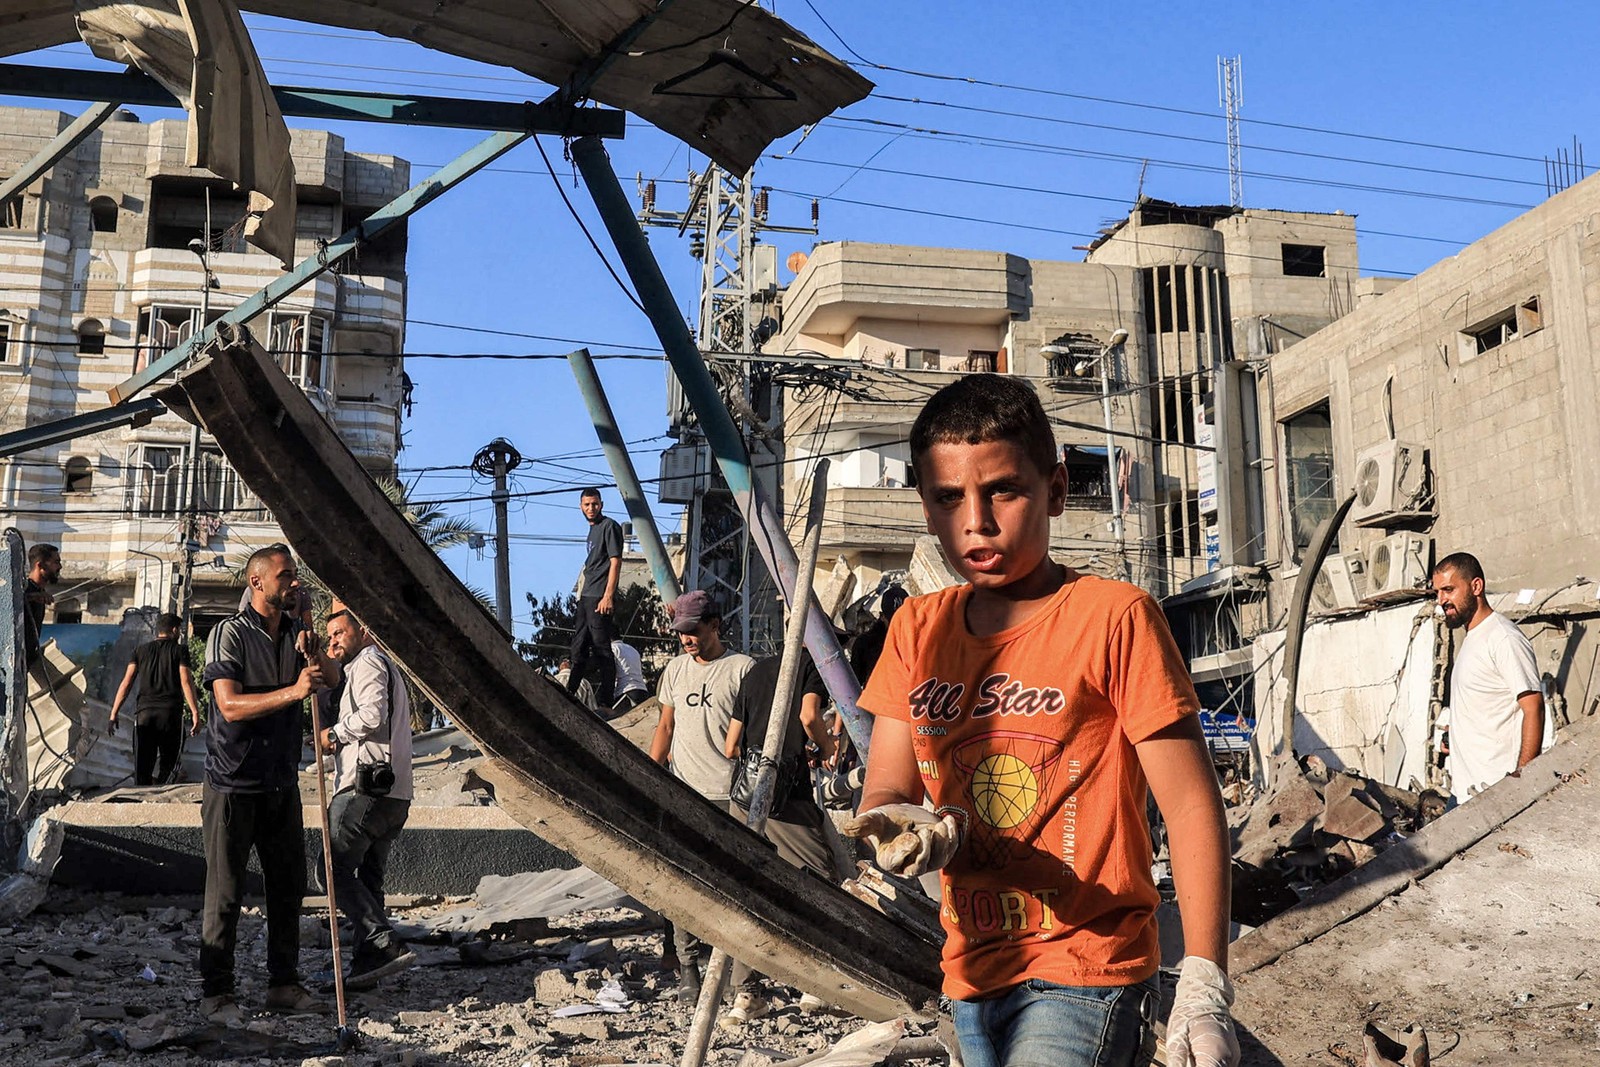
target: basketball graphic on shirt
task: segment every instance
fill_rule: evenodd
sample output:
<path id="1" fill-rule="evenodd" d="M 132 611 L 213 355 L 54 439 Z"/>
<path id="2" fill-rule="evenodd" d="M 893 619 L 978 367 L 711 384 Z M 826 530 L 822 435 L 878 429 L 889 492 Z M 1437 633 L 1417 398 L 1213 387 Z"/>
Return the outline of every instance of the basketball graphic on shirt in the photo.
<path id="1" fill-rule="evenodd" d="M 1033 810 L 1038 800 L 1038 780 L 1032 769 L 1020 757 L 1004 752 L 986 756 L 973 771 L 971 789 L 975 815 L 982 821 L 998 829 L 1010 829 L 1022 823 Z"/>
<path id="2" fill-rule="evenodd" d="M 997 731 L 969 740 L 953 753 L 957 767 L 968 775 L 967 790 L 971 803 L 968 846 L 974 863 L 981 867 L 999 867 L 1010 861 L 1014 850 L 1021 852 L 1030 849 L 1041 825 L 1040 799 L 1048 794 L 1064 745 L 1060 739 L 1012 731 Z"/>

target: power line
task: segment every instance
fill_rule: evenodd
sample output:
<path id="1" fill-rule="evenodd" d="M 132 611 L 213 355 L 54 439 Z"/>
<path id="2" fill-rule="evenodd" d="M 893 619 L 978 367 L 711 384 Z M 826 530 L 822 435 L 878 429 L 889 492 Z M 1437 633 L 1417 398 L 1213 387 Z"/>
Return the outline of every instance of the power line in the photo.
<path id="1" fill-rule="evenodd" d="M 965 84 L 1060 98 L 1107 104 L 1215 120 L 1218 116 L 1213 112 L 1127 100 L 965 76 L 935 73 L 876 63 L 866 59 L 846 42 L 809 0 L 804 0 L 806 6 L 846 51 L 867 68 L 924 79 Z M 1543 163 L 1543 158 L 1491 150 L 1433 143 L 1407 139 L 1255 118 L 1241 118 L 1241 122 L 1254 125 L 1428 149 L 1532 163 Z"/>

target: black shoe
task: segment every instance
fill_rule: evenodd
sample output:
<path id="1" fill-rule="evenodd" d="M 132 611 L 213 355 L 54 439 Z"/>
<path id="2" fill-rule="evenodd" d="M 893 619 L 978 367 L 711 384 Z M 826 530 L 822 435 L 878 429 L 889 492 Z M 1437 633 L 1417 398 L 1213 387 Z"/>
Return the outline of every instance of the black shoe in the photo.
<path id="1" fill-rule="evenodd" d="M 701 989 L 701 977 L 699 967 L 692 954 L 682 961 L 680 976 L 676 992 L 676 998 L 679 1004 L 694 1006 L 699 1000 Z"/>
<path id="2" fill-rule="evenodd" d="M 352 960 L 351 967 L 345 982 L 346 988 L 359 991 L 371 988 L 384 978 L 407 969 L 417 961 L 417 955 L 400 943 L 393 942 L 367 953 L 358 953 Z"/>

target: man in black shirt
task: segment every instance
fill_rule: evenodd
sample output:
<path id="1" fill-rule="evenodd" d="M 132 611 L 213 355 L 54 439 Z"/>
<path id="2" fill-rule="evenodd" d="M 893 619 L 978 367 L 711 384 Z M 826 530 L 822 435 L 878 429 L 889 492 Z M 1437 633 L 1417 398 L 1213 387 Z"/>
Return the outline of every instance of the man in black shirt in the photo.
<path id="1" fill-rule="evenodd" d="M 29 573 L 26 580 L 24 633 L 25 639 L 26 664 L 29 669 L 39 660 L 41 652 L 41 632 L 46 608 L 54 599 L 45 587 L 58 582 L 62 566 L 59 548 L 52 544 L 35 544 L 28 550 Z"/>
<path id="2" fill-rule="evenodd" d="M 234 954 L 246 870 L 252 848 L 258 857 L 264 878 L 269 985 L 264 1010 L 293 1013 L 321 1010 L 322 1004 L 298 983 L 300 907 L 307 881 L 298 775 L 303 743 L 302 703 L 318 689 L 341 677 L 338 665 L 317 649 L 314 635 L 290 612 L 299 605 L 298 573 L 291 553 L 281 544 L 255 551 L 246 567 L 252 605 L 217 625 L 208 637 L 204 681 L 213 696 L 213 711 L 207 723 L 207 754 L 202 802 L 202 828 L 207 867 L 200 953 L 202 988 L 201 1014 L 211 1022 L 238 1026 L 245 1018 L 234 999 Z"/>
<path id="3" fill-rule="evenodd" d="M 185 701 L 191 713 L 191 736 L 200 733 L 199 703 L 186 644 L 180 639 L 181 618 L 167 612 L 157 618 L 157 638 L 136 648 L 120 685 L 109 716 L 109 728 L 114 733 L 118 725 L 119 711 L 137 678 L 139 682 L 134 734 L 135 785 L 166 784 L 175 768 L 182 742 L 181 713 Z"/>
<path id="4" fill-rule="evenodd" d="M 616 665 L 611 643 L 615 635 L 613 623 L 614 602 L 623 551 L 623 536 L 620 524 L 602 514 L 602 502 L 599 488 L 583 489 L 579 505 L 590 526 L 570 650 L 572 666 L 566 685 L 569 694 L 575 695 L 579 684 L 587 677 L 591 661 L 599 666 L 595 687 L 596 707 L 608 708 L 613 704 Z"/>
<path id="5" fill-rule="evenodd" d="M 763 831 L 785 861 L 834 883 L 833 856 L 824 834 L 824 817 L 814 800 L 806 747 L 808 737 L 816 746 L 820 763 L 831 766 L 836 754 L 836 742 L 826 725 L 822 712 L 828 693 L 809 653 L 802 651 L 797 682 L 779 762 L 772 808 Z M 777 688 L 782 657 L 775 656 L 758 661 L 743 678 L 734 704 L 724 754 L 736 761 L 734 775 L 745 773 L 744 753 L 761 752 L 766 738 Z M 770 1006 L 762 986 L 762 976 L 737 961 L 729 978 L 736 993 L 732 1008 L 720 1023 L 724 1029 L 735 1029 L 767 1013 Z M 748 822 L 748 810 L 730 799 L 729 812 L 742 823 Z"/>

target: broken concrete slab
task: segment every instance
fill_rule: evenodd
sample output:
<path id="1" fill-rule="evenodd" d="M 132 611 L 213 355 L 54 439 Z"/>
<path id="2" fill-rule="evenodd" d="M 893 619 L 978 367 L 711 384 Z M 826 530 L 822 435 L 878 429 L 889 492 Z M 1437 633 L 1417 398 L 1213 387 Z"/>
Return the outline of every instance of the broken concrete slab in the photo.
<path id="1" fill-rule="evenodd" d="M 65 834 L 54 883 L 89 890 L 147 893 L 192 893 L 205 883 L 199 804 L 71 802 L 54 810 Z M 485 872 L 504 875 L 575 867 L 573 857 L 536 836 L 496 807 L 465 806 L 439 807 L 413 806 L 406 826 L 391 849 L 385 887 L 397 893 L 464 895 L 475 890 Z M 319 811 L 313 806 L 303 810 L 308 864 L 317 864 L 321 846 Z M 246 892 L 260 893 L 260 869 L 252 857 Z M 459 861 L 464 854 L 473 857 L 469 865 Z"/>
<path id="2" fill-rule="evenodd" d="M 507 932 L 520 921 L 552 918 L 580 911 L 639 906 L 617 886 L 584 867 L 529 872 L 506 876 L 490 874 L 479 880 L 472 901 L 437 916 L 430 922 L 430 929 L 437 934 L 499 934 Z"/>
<path id="3" fill-rule="evenodd" d="M 1243 813 L 1233 833 L 1233 856 L 1240 862 L 1257 867 L 1264 865 L 1282 850 L 1309 843 L 1317 820 L 1323 813 L 1324 801 L 1312 784 L 1299 774 L 1281 774 L 1272 792 L 1265 794 Z"/>
<path id="4" fill-rule="evenodd" d="M 1331 784 L 1324 796 L 1324 810 L 1318 827 L 1324 832 L 1353 841 L 1364 841 L 1385 829 L 1388 823 L 1382 814 L 1364 793 L 1353 791 L 1349 786 L 1336 790 Z M 1339 776 L 1347 781 L 1349 776 Z"/>
<path id="5" fill-rule="evenodd" d="M 58 814 L 59 809 L 53 809 L 40 815 L 29 828 L 18 855 L 16 871 L 0 882 L 0 922 L 15 921 L 33 912 L 48 896 L 50 882 L 62 852 L 65 839 L 65 826 Z"/>

